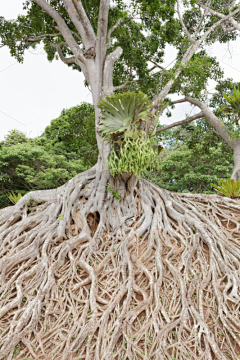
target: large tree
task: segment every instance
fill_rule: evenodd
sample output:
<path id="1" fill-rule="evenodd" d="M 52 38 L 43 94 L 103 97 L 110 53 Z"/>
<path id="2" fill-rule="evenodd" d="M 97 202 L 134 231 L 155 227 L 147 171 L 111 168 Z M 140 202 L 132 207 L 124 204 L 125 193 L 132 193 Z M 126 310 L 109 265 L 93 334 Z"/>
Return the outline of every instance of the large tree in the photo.
<path id="1" fill-rule="evenodd" d="M 184 88 L 187 96 L 200 101 L 209 77 L 221 75 L 215 60 L 207 56 L 202 48 L 204 43 L 235 38 L 235 31 L 228 32 L 229 23 L 236 21 L 240 8 L 233 2 L 220 2 L 225 16 L 220 18 L 192 1 L 185 1 L 182 15 L 179 1 L 142 0 L 129 2 L 104 0 L 61 0 L 26 0 L 27 15 L 21 16 L 14 22 L 1 18 L 0 27 L 2 45 L 9 46 L 11 53 L 21 61 L 26 48 L 43 40 L 49 60 L 57 56 L 66 64 L 82 71 L 92 94 L 99 155 L 97 163 L 92 169 L 78 175 L 57 189 L 35 191 L 27 194 L 14 207 L 2 209 L 0 232 L 1 260 L 0 356 L 17 357 L 28 356 L 45 359 L 54 356 L 59 359 L 185 359 L 237 358 L 240 344 L 239 311 L 240 298 L 238 201 L 213 195 L 176 194 L 160 188 L 146 180 L 137 178 L 133 172 L 125 172 L 112 177 L 107 168 L 107 158 L 116 147 L 115 157 L 120 161 L 124 151 L 123 140 L 113 132 L 107 138 L 103 122 L 114 128 L 127 107 L 127 99 L 132 98 L 136 112 L 122 122 L 121 133 L 124 137 L 131 120 L 140 135 L 130 142 L 132 147 L 147 140 L 156 125 L 155 116 L 166 105 L 165 98 L 173 92 L 179 93 Z M 177 61 L 170 70 L 162 68 L 164 49 L 167 43 L 174 45 L 178 51 Z M 138 92 L 109 97 L 107 106 L 103 99 L 115 91 L 124 90 L 142 90 L 150 96 L 151 104 L 147 100 L 138 107 L 144 96 Z M 108 110 L 100 118 L 104 103 Z M 123 98 L 122 106 L 115 110 Z M 115 107 L 109 108 L 111 100 Z"/>

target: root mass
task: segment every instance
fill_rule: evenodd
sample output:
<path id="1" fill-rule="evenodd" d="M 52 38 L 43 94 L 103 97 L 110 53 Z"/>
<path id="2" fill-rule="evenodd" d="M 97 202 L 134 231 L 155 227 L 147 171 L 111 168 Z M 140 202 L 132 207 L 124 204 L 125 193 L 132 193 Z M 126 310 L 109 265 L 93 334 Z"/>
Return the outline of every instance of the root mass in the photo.
<path id="1" fill-rule="evenodd" d="M 233 200 L 213 195 L 197 195 L 170 193 L 143 179 L 110 179 L 107 172 L 96 173 L 93 169 L 78 175 L 63 186 L 55 190 L 37 191 L 25 195 L 15 206 L 0 210 L 0 359 L 20 359 L 24 358 L 65 360 L 74 359 L 90 360 L 151 359 L 161 360 L 184 359 L 223 360 L 240 358 L 240 236 L 239 228 L 240 212 L 239 200 Z M 107 188 L 109 182 L 123 195 L 117 199 Z"/>

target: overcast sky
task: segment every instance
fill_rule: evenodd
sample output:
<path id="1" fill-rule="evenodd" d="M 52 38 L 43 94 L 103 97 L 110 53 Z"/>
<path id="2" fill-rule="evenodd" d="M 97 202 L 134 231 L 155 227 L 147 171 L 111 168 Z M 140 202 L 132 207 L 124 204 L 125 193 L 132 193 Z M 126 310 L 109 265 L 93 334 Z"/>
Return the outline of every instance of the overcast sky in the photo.
<path id="1" fill-rule="evenodd" d="M 13 129 L 19 129 L 31 137 L 40 135 L 51 120 L 59 116 L 63 108 L 68 108 L 76 105 L 84 101 L 91 102 L 91 95 L 88 89 L 83 86 L 83 75 L 77 71 L 73 71 L 60 61 L 48 62 L 41 45 L 37 50 L 27 50 L 25 57 L 24 64 L 18 64 L 15 59 L 11 57 L 8 48 L 0 48 L 0 142 L 8 132 Z M 236 81 L 240 81 L 240 40 L 226 45 L 216 44 L 208 49 L 209 54 L 216 56 L 225 72 L 225 77 L 231 77 Z M 0 5 L 0 16 L 4 16 L 7 19 L 14 19 L 18 14 L 22 13 L 22 0 L 11 0 L 5 1 L 1 0 Z M 200 110 L 191 108 L 185 104 L 182 104 L 177 106 L 173 116 L 170 121 L 164 116 L 160 119 L 162 124 L 176 121 L 184 119 L 186 112 L 192 115 Z M 165 60 L 165 66 L 175 59 L 175 53 L 174 49 L 168 48 Z M 210 82 L 209 89 L 214 86 L 214 82 Z"/>

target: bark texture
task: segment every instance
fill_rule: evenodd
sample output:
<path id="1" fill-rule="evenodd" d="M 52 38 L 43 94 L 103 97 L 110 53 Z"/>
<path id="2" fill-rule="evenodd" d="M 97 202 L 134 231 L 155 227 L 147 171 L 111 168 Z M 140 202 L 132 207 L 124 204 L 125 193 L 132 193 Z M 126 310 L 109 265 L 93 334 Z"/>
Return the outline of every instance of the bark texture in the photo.
<path id="1" fill-rule="evenodd" d="M 1 210 L 0 243 L 0 270 L 1 276 L 0 299 L 0 358 L 17 359 L 27 358 L 40 360 L 53 358 L 57 360 L 82 359 L 86 360 L 119 359 L 204 359 L 238 359 L 240 350 L 240 233 L 239 229 L 240 211 L 239 201 L 212 195 L 197 195 L 170 193 L 145 180 L 127 176 L 111 179 L 107 171 L 99 172 L 92 169 L 77 176 L 62 187 L 54 190 L 38 191 L 25 195 L 15 206 Z M 118 200 L 109 190 L 108 183 L 122 195 Z"/>
<path id="2" fill-rule="evenodd" d="M 232 173 L 231 178 L 235 180 L 235 181 L 240 180 L 240 137 L 235 139 L 231 139 L 230 132 L 226 125 L 223 124 L 205 103 L 193 98 L 186 96 L 185 98 L 179 101 L 175 101 L 175 103 L 187 101 L 194 105 L 198 106 L 202 111 L 200 112 L 202 113 L 197 114 L 196 117 L 201 114 L 206 118 L 209 123 L 216 131 L 222 138 L 233 150 L 234 156 L 233 154 L 234 162 L 234 168 Z M 175 126 L 173 123 L 171 127 Z M 185 119 L 185 123 L 187 122 Z"/>

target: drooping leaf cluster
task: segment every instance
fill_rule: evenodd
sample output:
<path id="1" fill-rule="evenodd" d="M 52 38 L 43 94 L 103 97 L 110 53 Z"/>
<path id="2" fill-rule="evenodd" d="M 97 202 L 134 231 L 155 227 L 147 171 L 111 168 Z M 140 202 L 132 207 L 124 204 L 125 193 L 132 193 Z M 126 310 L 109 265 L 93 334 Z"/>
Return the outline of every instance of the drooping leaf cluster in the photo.
<path id="1" fill-rule="evenodd" d="M 126 137 L 123 141 L 119 148 L 112 147 L 108 160 L 109 169 L 112 176 L 114 177 L 118 174 L 129 173 L 133 173 L 139 178 L 143 177 L 144 173 L 147 169 L 152 170 L 158 168 L 158 154 L 155 148 L 153 139 L 145 138 L 142 135 L 134 139 L 131 137 Z"/>

